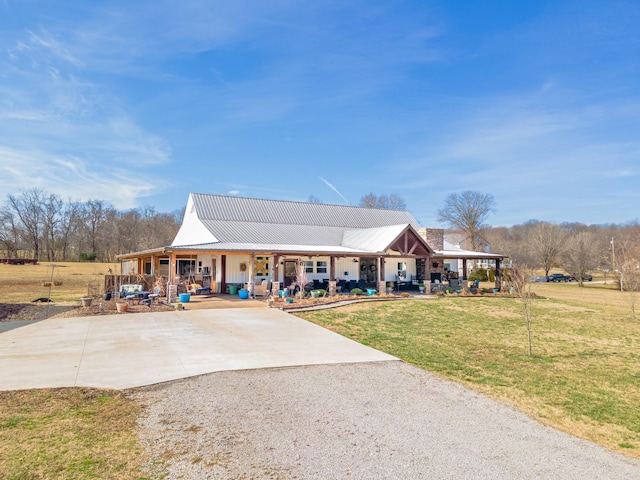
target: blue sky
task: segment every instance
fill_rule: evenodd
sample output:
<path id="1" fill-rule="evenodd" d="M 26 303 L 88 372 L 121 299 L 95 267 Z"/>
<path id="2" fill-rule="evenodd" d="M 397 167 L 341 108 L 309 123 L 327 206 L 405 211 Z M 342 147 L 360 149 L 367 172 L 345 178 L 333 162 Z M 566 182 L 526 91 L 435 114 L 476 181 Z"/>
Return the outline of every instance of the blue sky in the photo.
<path id="1" fill-rule="evenodd" d="M 104 199 L 120 209 L 153 205 L 160 212 L 183 208 L 189 192 L 228 194 L 264 198 L 305 201 L 312 195 L 326 203 L 357 205 L 366 193 L 399 194 L 422 225 L 437 226 L 436 213 L 449 193 L 472 189 L 495 196 L 497 211 L 487 219 L 491 225 L 514 225 L 531 219 L 593 223 L 622 223 L 640 217 L 640 3 L 636 1 L 359 1 L 164 1 L 0 0 L 0 199 L 27 188 L 40 188 L 72 200 Z"/>

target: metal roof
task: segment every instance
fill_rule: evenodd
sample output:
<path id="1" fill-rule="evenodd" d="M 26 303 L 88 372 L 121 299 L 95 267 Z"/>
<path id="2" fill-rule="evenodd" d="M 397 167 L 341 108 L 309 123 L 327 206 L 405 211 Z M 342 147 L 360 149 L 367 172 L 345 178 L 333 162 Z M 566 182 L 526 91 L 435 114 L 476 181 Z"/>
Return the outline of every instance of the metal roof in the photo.
<path id="1" fill-rule="evenodd" d="M 392 225 L 409 224 L 416 230 L 421 227 L 416 219 L 407 211 L 380 209 L 316 203 L 260 199 L 220 195 L 191 193 L 191 197 L 200 220 L 212 220 L 287 225 L 355 228 L 371 228 Z"/>

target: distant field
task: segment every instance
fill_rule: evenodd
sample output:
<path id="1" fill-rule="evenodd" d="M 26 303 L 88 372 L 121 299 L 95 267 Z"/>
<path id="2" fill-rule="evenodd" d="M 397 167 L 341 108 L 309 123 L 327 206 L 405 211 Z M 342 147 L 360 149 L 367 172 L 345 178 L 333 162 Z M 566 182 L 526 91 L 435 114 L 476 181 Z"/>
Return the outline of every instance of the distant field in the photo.
<path id="1" fill-rule="evenodd" d="M 0 264 L 0 303 L 24 303 L 40 297 L 49 297 L 56 302 L 75 301 L 82 297 L 87 295 L 90 284 L 99 284 L 101 289 L 104 284 L 104 277 L 110 268 L 115 272 L 119 271 L 119 265 L 102 263 L 60 262 L 42 262 L 36 265 L 10 265 Z M 49 287 L 43 286 L 43 282 L 53 281 L 62 285 Z"/>

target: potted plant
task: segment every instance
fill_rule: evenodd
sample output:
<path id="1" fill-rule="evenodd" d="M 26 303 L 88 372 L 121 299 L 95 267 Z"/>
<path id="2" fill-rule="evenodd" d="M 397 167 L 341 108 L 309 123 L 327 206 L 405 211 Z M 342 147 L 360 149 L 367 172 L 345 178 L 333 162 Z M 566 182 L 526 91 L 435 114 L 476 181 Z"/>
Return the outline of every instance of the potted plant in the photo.
<path id="1" fill-rule="evenodd" d="M 420 293 L 425 293 L 425 285 L 422 281 L 418 286 Z"/>
<path id="2" fill-rule="evenodd" d="M 87 307 L 91 306 L 92 301 L 92 297 L 82 297 L 81 299 L 82 305 L 83 307 Z"/>

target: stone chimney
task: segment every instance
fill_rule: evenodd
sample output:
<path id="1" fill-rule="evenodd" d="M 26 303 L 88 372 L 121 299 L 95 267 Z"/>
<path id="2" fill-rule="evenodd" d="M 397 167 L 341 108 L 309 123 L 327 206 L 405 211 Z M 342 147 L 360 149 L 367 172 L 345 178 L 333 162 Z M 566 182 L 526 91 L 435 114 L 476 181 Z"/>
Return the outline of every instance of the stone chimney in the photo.
<path id="1" fill-rule="evenodd" d="M 428 228 L 420 228 L 418 233 L 421 237 L 425 239 L 428 245 L 434 250 L 443 250 L 444 242 L 444 229 Z"/>

